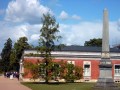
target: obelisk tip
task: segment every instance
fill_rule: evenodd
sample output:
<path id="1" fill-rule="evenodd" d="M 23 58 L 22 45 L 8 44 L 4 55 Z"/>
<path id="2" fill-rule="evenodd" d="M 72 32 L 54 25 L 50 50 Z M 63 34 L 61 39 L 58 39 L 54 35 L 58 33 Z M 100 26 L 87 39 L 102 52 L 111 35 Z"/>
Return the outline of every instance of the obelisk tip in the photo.
<path id="1" fill-rule="evenodd" d="M 104 8 L 104 11 L 107 11 L 107 8 Z"/>

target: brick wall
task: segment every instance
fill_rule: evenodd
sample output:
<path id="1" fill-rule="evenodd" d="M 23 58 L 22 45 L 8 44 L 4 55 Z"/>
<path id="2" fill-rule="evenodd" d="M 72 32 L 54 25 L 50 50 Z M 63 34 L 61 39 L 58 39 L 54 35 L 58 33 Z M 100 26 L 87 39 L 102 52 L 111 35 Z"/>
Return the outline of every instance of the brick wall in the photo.
<path id="1" fill-rule="evenodd" d="M 75 59 L 71 60 L 75 62 L 75 65 L 80 66 L 83 68 L 83 62 L 86 61 L 90 61 L 91 63 L 91 79 L 98 79 L 99 75 L 99 61 L 101 60 L 91 60 L 87 59 L 89 60 L 81 59 L 73 60 Z M 39 61 L 41 61 L 41 59 L 39 58 L 28 58 L 30 57 L 26 58 L 25 57 L 24 62 L 31 62 L 35 64 L 36 63 Z M 120 64 L 120 60 L 112 60 L 113 67 L 112 68 L 112 75 L 114 78 L 114 64 Z M 52 61 L 56 62 L 60 62 L 62 60 L 66 62 L 69 60 L 66 59 L 56 59 Z M 26 76 L 23 77 L 25 78 L 31 78 L 31 74 L 30 73 Z M 30 72 L 26 69 L 24 69 L 24 72 Z"/>

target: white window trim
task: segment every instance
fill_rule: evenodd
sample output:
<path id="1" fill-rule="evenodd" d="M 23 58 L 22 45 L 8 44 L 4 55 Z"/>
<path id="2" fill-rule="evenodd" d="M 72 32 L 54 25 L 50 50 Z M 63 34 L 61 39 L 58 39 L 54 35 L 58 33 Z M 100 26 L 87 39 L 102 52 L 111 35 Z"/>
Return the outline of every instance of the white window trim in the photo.
<path id="1" fill-rule="evenodd" d="M 90 65 L 90 75 L 86 76 L 84 74 L 84 70 L 83 72 L 83 76 L 86 77 L 91 77 L 91 61 L 83 61 L 83 69 L 83 71 L 85 67 L 84 66 L 86 65 Z"/>
<path id="2" fill-rule="evenodd" d="M 72 61 L 68 60 L 67 62 L 68 64 L 72 64 L 75 65 L 75 61 Z"/>
<path id="3" fill-rule="evenodd" d="M 120 74 L 118 75 L 119 74 L 115 74 L 115 65 L 120 65 L 120 64 L 114 64 L 114 76 L 120 76 Z"/>

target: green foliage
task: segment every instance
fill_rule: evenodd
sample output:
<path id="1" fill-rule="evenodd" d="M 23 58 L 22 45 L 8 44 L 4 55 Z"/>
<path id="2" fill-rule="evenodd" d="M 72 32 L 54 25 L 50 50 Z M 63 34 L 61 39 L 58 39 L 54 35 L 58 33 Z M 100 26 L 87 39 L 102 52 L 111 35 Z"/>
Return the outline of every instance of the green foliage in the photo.
<path id="1" fill-rule="evenodd" d="M 51 51 L 53 48 L 54 50 L 54 41 L 58 40 L 56 41 L 58 41 L 60 37 L 60 36 L 57 35 L 58 31 L 59 33 L 58 27 L 59 29 L 59 26 L 56 22 L 55 18 L 48 13 L 47 15 L 43 15 L 42 21 L 43 25 L 40 31 L 41 33 L 40 38 L 40 42 L 41 46 L 44 46 Z"/>
<path id="2" fill-rule="evenodd" d="M 1 59 L 0 60 L 0 74 L 3 73 L 3 64 L 2 66 L 3 63 Z"/>
<path id="3" fill-rule="evenodd" d="M 29 74 L 30 72 L 32 76 L 31 80 L 32 78 L 34 80 L 39 78 L 40 77 L 39 72 L 39 63 L 38 62 L 35 64 L 34 64 L 30 62 L 24 62 L 24 67 L 28 69 L 28 71 L 27 73 L 26 71 L 26 76 L 28 72 Z"/>
<path id="4" fill-rule="evenodd" d="M 66 69 L 67 63 L 62 60 L 59 62 L 60 68 L 60 79 L 61 79 L 65 78 L 66 74 Z"/>
<path id="5" fill-rule="evenodd" d="M 78 80 L 82 78 L 83 69 L 79 66 L 75 66 L 75 80 Z"/>
<path id="6" fill-rule="evenodd" d="M 66 46 L 65 44 L 58 44 L 60 45 L 56 45 L 55 48 L 55 49 L 60 50 Z"/>
<path id="7" fill-rule="evenodd" d="M 29 54 L 25 54 L 24 56 L 31 57 L 40 57 L 40 54 L 36 54 L 30 53 Z"/>
<path id="8" fill-rule="evenodd" d="M 79 66 L 75 66 L 74 64 L 70 63 L 68 63 L 66 68 L 67 70 L 67 72 L 65 78 L 67 82 L 74 82 L 74 80 L 78 80 L 82 78 L 82 71 L 83 71 L 81 67 Z"/>
<path id="9" fill-rule="evenodd" d="M 75 68 L 73 64 L 69 63 L 67 65 L 67 73 L 65 77 L 66 81 L 70 82 L 74 82 L 75 78 L 74 70 Z"/>
<path id="10" fill-rule="evenodd" d="M 10 57 L 12 46 L 12 40 L 9 38 L 4 45 L 4 49 L 3 47 L 1 55 L 2 61 L 3 68 L 2 66 L 3 70 L 4 71 L 6 71 L 4 72 L 9 71 L 10 67 Z"/>
<path id="11" fill-rule="evenodd" d="M 21 59 L 22 54 L 25 49 L 29 49 L 30 46 L 29 45 L 27 41 L 28 41 L 27 37 L 20 37 L 18 41 L 17 39 L 17 41 L 14 45 L 14 48 L 16 52 L 16 55 L 19 62 L 20 57 Z"/>
<path id="12" fill-rule="evenodd" d="M 12 39 L 11 41 L 10 37 L 4 45 L 4 47 L 1 54 L 2 59 L 1 64 L 1 66 L 2 64 L 1 69 L 6 72 L 7 71 L 12 71 L 10 70 L 15 71 L 19 71 L 19 62 L 22 57 L 23 52 L 26 48 L 27 49 L 32 47 L 26 42 L 28 41 L 27 37 L 20 37 L 19 40 L 17 40 L 16 44 L 15 42 L 13 49 L 12 46 Z"/>
<path id="13" fill-rule="evenodd" d="M 100 38 L 96 39 L 96 38 L 92 39 L 88 40 L 90 41 L 85 41 L 84 47 L 85 46 L 96 46 L 101 47 L 102 45 L 102 39 Z"/>
<path id="14" fill-rule="evenodd" d="M 46 79 L 45 78 L 46 68 L 44 67 L 46 67 L 45 63 L 39 63 L 39 72 L 40 78 Z"/>
<path id="15" fill-rule="evenodd" d="M 22 57 L 22 55 L 25 49 L 29 49 L 30 47 L 30 46 L 27 41 L 28 41 L 27 37 L 20 37 L 18 41 L 17 39 L 17 41 L 14 45 L 14 48 L 16 56 L 16 61 L 15 59 L 16 67 L 16 71 L 19 71 L 19 62 Z"/>
<path id="16" fill-rule="evenodd" d="M 10 70 L 17 71 L 17 67 L 18 63 L 17 61 L 15 49 L 13 49 L 11 50 L 10 59 Z"/>
<path id="17" fill-rule="evenodd" d="M 50 66 L 52 60 L 51 53 L 51 51 L 55 49 L 55 41 L 58 41 L 59 40 L 61 36 L 58 35 L 59 29 L 58 31 L 59 26 L 56 22 L 55 18 L 48 13 L 47 15 L 43 15 L 42 22 L 43 23 L 42 27 L 40 31 L 41 34 L 40 35 L 39 43 L 40 47 L 40 51 L 44 59 L 43 60 L 44 64 L 45 62 L 46 67 L 46 71 L 45 75 L 46 73 L 45 77 L 46 75 L 45 81 L 46 79 L 46 83 L 48 83 L 49 77 L 49 68 L 51 68 L 51 64 Z"/>
<path id="18" fill-rule="evenodd" d="M 52 66 L 51 73 L 53 74 L 51 75 L 53 80 L 58 80 L 58 78 L 60 74 L 60 65 L 59 64 L 54 62 Z"/>
<path id="19" fill-rule="evenodd" d="M 46 66 L 46 64 L 42 62 L 39 62 L 38 60 L 38 62 L 34 64 L 30 62 L 26 62 L 24 63 L 24 67 L 28 69 L 28 73 L 25 74 L 28 74 L 30 72 L 32 74 L 32 78 L 30 79 L 41 79 L 46 80 L 46 78 L 49 80 L 53 80 L 58 81 L 60 79 L 64 79 L 68 82 L 74 82 L 74 80 L 78 80 L 82 78 L 83 69 L 79 66 L 74 66 L 73 64 L 64 62 L 63 61 L 57 62 L 50 62 L 48 66 Z M 46 68 L 48 71 L 48 77 L 46 77 Z"/>

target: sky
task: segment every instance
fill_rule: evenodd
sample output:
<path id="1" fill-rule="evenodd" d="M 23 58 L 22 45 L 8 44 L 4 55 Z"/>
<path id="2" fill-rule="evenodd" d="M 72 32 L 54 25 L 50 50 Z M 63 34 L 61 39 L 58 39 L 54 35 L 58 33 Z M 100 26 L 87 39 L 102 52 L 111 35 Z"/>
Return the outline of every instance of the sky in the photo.
<path id="1" fill-rule="evenodd" d="M 109 13 L 109 30 L 110 46 L 112 46 L 120 43 L 120 37 L 119 39 L 120 33 L 120 9 L 119 11 L 120 5 L 120 0 L 0 0 L 0 53 L 4 45 L 4 44 L 8 38 L 12 38 L 13 44 L 21 37 L 25 36 L 28 38 L 28 42 L 33 45 L 38 45 L 38 41 L 40 33 L 41 25 L 42 27 L 41 18 L 44 16 L 42 15 L 48 13 L 48 12 L 56 18 L 56 22 L 59 23 L 59 29 L 60 33 L 58 34 L 62 36 L 62 39 L 58 42 L 68 45 L 84 45 L 84 42 L 94 38 L 102 38 L 103 15 L 103 13 L 104 8 L 107 8 Z"/>

